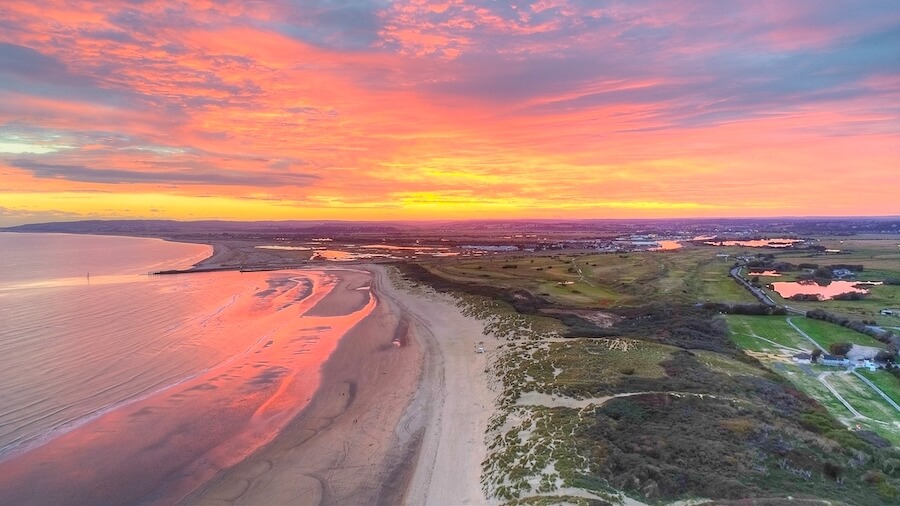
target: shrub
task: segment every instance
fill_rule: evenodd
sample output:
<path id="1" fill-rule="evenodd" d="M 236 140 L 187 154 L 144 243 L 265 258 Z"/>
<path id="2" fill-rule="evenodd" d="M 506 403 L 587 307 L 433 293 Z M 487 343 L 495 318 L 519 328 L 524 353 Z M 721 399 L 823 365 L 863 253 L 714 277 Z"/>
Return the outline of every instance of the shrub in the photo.
<path id="1" fill-rule="evenodd" d="M 842 342 L 837 343 L 832 343 L 829 347 L 829 351 L 834 355 L 845 356 L 851 349 L 853 345 L 850 343 Z"/>
<path id="2" fill-rule="evenodd" d="M 871 470 L 862 475 L 862 480 L 871 485 L 883 482 L 885 480 L 885 476 L 880 471 Z"/>
<path id="3" fill-rule="evenodd" d="M 843 467 L 835 463 L 829 461 L 824 464 L 823 468 L 823 472 L 825 476 L 833 480 L 837 481 L 841 476 L 844 470 Z"/>

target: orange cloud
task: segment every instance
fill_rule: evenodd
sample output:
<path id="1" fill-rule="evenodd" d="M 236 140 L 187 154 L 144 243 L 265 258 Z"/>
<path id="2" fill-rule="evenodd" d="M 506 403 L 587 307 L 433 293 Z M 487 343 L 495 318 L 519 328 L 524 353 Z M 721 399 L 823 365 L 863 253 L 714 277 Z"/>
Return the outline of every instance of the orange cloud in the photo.
<path id="1" fill-rule="evenodd" d="M 516 7 L 478 0 L 379 4 L 200 2 L 147 2 L 129 5 L 85 2 L 5 2 L 0 22 L 0 86 L 0 200 L 5 220 L 51 212 L 91 216 L 153 216 L 244 219 L 299 218 L 586 217 L 751 215 L 899 214 L 894 192 L 900 147 L 900 76 L 889 56 L 900 47 L 891 11 L 862 12 L 843 23 L 839 6 L 823 1 L 812 16 L 802 5 L 768 9 L 751 5 L 686 3 L 683 10 L 621 2 L 542 1 Z"/>

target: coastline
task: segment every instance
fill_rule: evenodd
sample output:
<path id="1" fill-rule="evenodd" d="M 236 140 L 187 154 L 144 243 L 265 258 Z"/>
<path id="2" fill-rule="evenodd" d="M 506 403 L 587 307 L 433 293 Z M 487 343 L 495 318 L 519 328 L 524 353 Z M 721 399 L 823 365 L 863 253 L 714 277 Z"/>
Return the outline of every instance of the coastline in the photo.
<path id="1" fill-rule="evenodd" d="M 484 337 L 481 323 L 463 315 L 450 298 L 433 293 L 413 293 L 407 288 L 394 286 L 384 266 L 367 265 L 358 271 L 349 266 L 330 270 L 341 278 L 335 292 L 352 290 L 369 284 L 378 303 L 370 315 L 344 335 L 322 369 L 322 383 L 307 407 L 270 442 L 233 467 L 225 470 L 180 502 L 184 504 L 223 505 L 299 503 L 320 505 L 343 504 L 490 504 L 480 488 L 481 462 L 486 454 L 485 433 L 494 405 L 485 370 L 488 354 L 474 354 L 471 341 L 486 340 L 489 351 L 495 345 Z M 333 301 L 338 305 L 347 305 L 348 301 Z M 337 308 L 318 308 L 327 312 Z"/>
<path id="2" fill-rule="evenodd" d="M 212 253 L 185 271 L 240 270 L 242 265 L 263 266 L 270 270 L 307 269 L 326 272 L 338 279 L 335 289 L 308 310 L 309 316 L 338 317 L 358 311 L 372 297 L 376 303 L 371 313 L 336 339 L 336 347 L 321 366 L 320 383 L 303 408 L 272 439 L 226 467 L 214 471 L 191 488 L 168 498 L 183 504 L 433 504 L 490 504 L 481 491 L 481 463 L 486 454 L 485 435 L 488 421 L 494 410 L 494 394 L 488 389 L 487 360 L 497 341 L 484 336 L 483 323 L 463 315 L 452 299 L 420 286 L 399 286 L 382 264 L 311 262 L 252 248 L 246 241 L 226 242 L 156 237 L 165 241 L 212 246 Z M 484 340 L 487 354 L 474 354 L 472 344 Z M 152 495 L 144 499 L 152 504 L 163 499 Z"/>
<path id="3" fill-rule="evenodd" d="M 373 294 L 379 301 L 372 313 L 343 336 L 323 367 L 321 383 L 307 407 L 270 442 L 233 467 L 223 470 L 212 480 L 183 500 L 184 504 L 279 504 L 300 502 L 306 504 L 369 504 L 396 503 L 402 500 L 409 469 L 409 455 L 415 451 L 420 433 L 415 423 L 404 423 L 403 417 L 418 384 L 422 363 L 422 349 L 414 336 L 402 336 L 409 345 L 397 347 L 391 342 L 402 321 L 389 299 Z M 330 272 L 341 277 L 334 292 L 351 293 L 370 284 L 370 275 L 365 272 L 342 269 Z M 322 312 L 339 312 L 359 302 L 344 298 L 321 301 L 316 310 Z"/>
<path id="4" fill-rule="evenodd" d="M 315 268 L 345 275 L 359 269 L 370 276 L 370 295 L 379 303 L 371 315 L 344 336 L 322 368 L 322 383 L 310 403 L 273 441 L 236 466 L 225 470 L 181 502 L 185 504 L 250 504 L 301 501 L 305 504 L 498 504 L 486 498 L 481 487 L 481 465 L 487 454 L 486 434 L 490 417 L 494 414 L 496 392 L 490 391 L 487 361 L 498 344 L 496 337 L 484 335 L 483 323 L 464 315 L 451 298 L 421 286 L 396 286 L 384 265 L 354 262 L 345 264 L 304 261 L 300 268 Z M 188 272 L 239 269 L 243 263 L 274 270 L 299 267 L 290 257 L 254 248 L 249 251 L 244 242 L 196 241 L 213 247 L 212 255 L 194 265 Z M 399 351 L 407 355 L 399 360 L 394 355 L 380 368 L 371 362 L 383 352 Z M 486 354 L 474 354 L 473 343 L 484 341 Z M 394 351 L 391 337 L 397 337 L 403 348 Z M 358 423 L 363 415 L 369 420 L 365 426 Z M 350 293 L 339 286 L 333 293 Z M 360 439 L 371 441 L 360 447 Z M 193 242 L 182 239 L 168 239 L 179 242 Z"/>
<path id="5" fill-rule="evenodd" d="M 417 419 L 423 431 L 422 443 L 419 449 L 404 500 L 405 504 L 496 504 L 485 496 L 481 486 L 482 462 L 487 454 L 486 436 L 489 419 L 494 414 L 496 393 L 489 388 L 488 361 L 499 343 L 495 337 L 485 336 L 482 322 L 466 316 L 451 298 L 423 286 L 403 287 L 394 286 L 382 265 L 367 266 L 379 280 L 381 292 L 395 303 L 402 312 L 410 317 L 411 323 L 425 350 L 425 365 L 420 386 L 407 412 L 407 417 Z M 474 353 L 474 343 L 484 341 L 485 353 Z"/>

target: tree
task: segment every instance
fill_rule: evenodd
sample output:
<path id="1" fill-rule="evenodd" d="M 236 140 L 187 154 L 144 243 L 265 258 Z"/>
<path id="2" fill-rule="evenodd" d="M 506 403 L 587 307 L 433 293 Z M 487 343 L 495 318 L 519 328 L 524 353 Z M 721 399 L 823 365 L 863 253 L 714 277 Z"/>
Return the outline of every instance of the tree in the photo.
<path id="1" fill-rule="evenodd" d="M 822 354 L 822 350 L 818 349 L 813 350 L 811 354 L 811 360 L 813 363 L 817 362 L 820 357 Z"/>
<path id="2" fill-rule="evenodd" d="M 874 358 L 876 362 L 883 363 L 892 363 L 895 357 L 893 353 L 885 350 L 880 350 Z"/>
<path id="3" fill-rule="evenodd" d="M 829 350 L 833 355 L 844 356 L 849 352 L 853 345 L 850 343 L 840 342 L 838 343 L 833 343 L 829 346 Z"/>

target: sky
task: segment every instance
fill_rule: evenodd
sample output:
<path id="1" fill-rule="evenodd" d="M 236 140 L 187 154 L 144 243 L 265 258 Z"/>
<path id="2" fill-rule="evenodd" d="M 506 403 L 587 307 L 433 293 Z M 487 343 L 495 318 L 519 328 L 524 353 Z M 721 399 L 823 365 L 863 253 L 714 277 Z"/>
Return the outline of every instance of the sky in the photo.
<path id="1" fill-rule="evenodd" d="M 540 0 L 536 1 L 446 0 L 168 1 L 4 0 L 0 15 L 0 225 L 63 220 L 128 218 L 266 220 L 295 219 L 394 220 L 514 218 L 646 218 L 651 217 L 900 215 L 900 4 L 892 1 L 780 0 L 727 1 L 715 0 Z"/>

